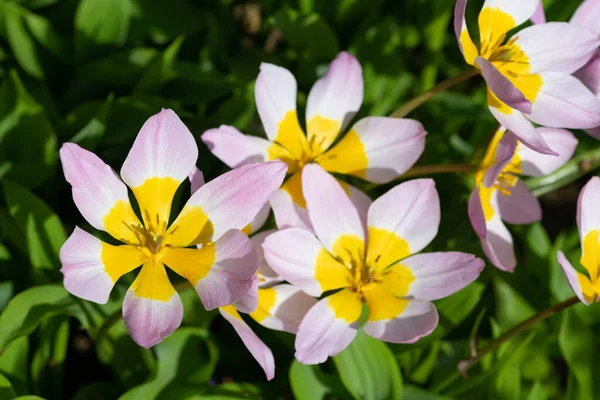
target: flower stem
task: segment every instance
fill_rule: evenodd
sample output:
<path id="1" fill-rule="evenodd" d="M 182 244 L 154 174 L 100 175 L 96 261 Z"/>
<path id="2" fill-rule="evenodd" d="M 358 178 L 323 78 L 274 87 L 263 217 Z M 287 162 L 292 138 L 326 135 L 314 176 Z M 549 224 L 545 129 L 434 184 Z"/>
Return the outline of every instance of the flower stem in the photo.
<path id="1" fill-rule="evenodd" d="M 435 95 L 451 87 L 460 82 L 479 74 L 478 69 L 471 69 L 461 74 L 448 79 L 440 83 L 435 87 L 424 92 L 411 100 L 399 108 L 390 115 L 390 117 L 397 118 L 402 118 Z"/>
<path id="2" fill-rule="evenodd" d="M 511 329 L 501 336 L 488 343 L 487 345 L 480 349 L 473 347 L 472 354 L 468 359 L 461 361 L 458 365 L 459 370 L 466 379 L 467 375 L 467 370 L 482 359 L 486 355 L 498 347 L 505 342 L 539 322 L 575 304 L 579 303 L 579 298 L 575 296 L 547 308 Z"/>

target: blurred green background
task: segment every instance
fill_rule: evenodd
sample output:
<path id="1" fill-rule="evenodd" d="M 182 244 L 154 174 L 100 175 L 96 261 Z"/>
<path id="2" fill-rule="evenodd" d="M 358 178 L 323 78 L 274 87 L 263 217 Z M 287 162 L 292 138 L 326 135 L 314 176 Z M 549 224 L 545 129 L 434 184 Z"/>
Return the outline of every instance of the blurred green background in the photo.
<path id="1" fill-rule="evenodd" d="M 576 306 L 514 338 L 470 370 L 466 380 L 457 371 L 456 364 L 469 355 L 469 344 L 477 337 L 482 344 L 546 307 L 573 295 L 556 261 L 556 251 L 561 248 L 574 263 L 580 256 L 574 217 L 578 190 L 600 163 L 596 141 L 577 131 L 580 142 L 575 159 L 550 177 L 527 181 L 541 199 L 546 214 L 542 224 L 513 228 L 519 264 L 512 275 L 487 267 L 477 282 L 449 298 L 437 302 L 441 323 L 432 335 L 413 345 L 388 345 L 361 335 L 348 349 L 321 366 L 305 366 L 293 361 L 293 336 L 251 325 L 276 355 L 276 378 L 267 384 L 262 371 L 231 328 L 216 312 L 206 312 L 192 289 L 180 291 L 185 310 L 183 327 L 152 350 L 144 350 L 132 342 L 120 317 L 121 302 L 133 274 L 121 278 L 107 305 L 97 305 L 70 296 L 61 285 L 59 249 L 76 224 L 94 233 L 75 207 L 56 155 L 62 142 L 71 141 L 95 152 L 118 172 L 142 123 L 162 107 L 175 109 L 193 133 L 200 147 L 198 166 L 210 179 L 227 170 L 198 139 L 204 130 L 224 124 L 234 125 L 245 133 L 263 135 L 254 102 L 253 84 L 262 61 L 290 68 L 298 80 L 300 117 L 310 88 L 340 50 L 348 50 L 358 58 L 364 68 L 365 96 L 359 115 L 388 115 L 406 101 L 440 81 L 466 70 L 451 28 L 453 0 L 303 0 L 246 2 L 223 0 L 0 0 L 0 312 L 0 400 L 29 395 L 49 399 L 302 399 L 566 399 L 589 400 L 600 398 L 596 369 L 600 312 L 597 307 Z M 478 163 L 497 124 L 486 108 L 484 84 L 478 76 L 437 96 L 408 116 L 420 120 L 428 131 L 426 151 L 417 164 Z M 427 250 L 459 250 L 483 255 L 467 217 L 467 201 L 472 185 L 472 175 L 435 176 L 443 211 L 439 235 Z M 548 20 L 568 20 L 580 0 L 545 1 Z M 482 1 L 469 1 L 467 17 L 473 27 Z M 187 183 L 180 188 L 174 212 L 181 207 L 190 189 Z M 373 198 L 390 188 L 391 184 L 369 192 Z"/>

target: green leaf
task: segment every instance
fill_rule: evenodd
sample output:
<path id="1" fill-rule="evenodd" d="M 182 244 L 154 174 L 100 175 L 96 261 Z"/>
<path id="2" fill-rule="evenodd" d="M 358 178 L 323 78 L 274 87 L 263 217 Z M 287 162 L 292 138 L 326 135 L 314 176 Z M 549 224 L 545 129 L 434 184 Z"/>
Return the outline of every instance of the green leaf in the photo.
<path id="1" fill-rule="evenodd" d="M 57 271 L 61 264 L 59 258 L 60 248 L 66 240 L 66 234 L 59 218 L 41 199 L 23 187 L 8 181 L 4 181 L 4 188 L 6 201 L 9 208 L 9 212 L 19 227 L 25 234 L 30 262 L 35 268 L 52 270 Z"/>
<path id="2" fill-rule="evenodd" d="M 7 39 L 10 45 L 12 51 L 20 66 L 29 74 L 39 79 L 43 79 L 45 74 L 40 55 L 35 42 L 29 33 L 23 17 L 25 10 L 9 3 L 0 3 L 0 9 L 4 14 L 4 21 Z"/>
<path id="3" fill-rule="evenodd" d="M 452 400 L 451 398 L 428 392 L 418 387 L 409 385 L 405 385 L 403 392 L 403 400 Z"/>
<path id="4" fill-rule="evenodd" d="M 570 369 L 576 378 L 578 398 L 582 400 L 595 399 L 594 390 L 594 361 L 595 353 L 592 349 L 596 348 L 594 333 L 586 325 L 571 308 L 563 311 L 563 316 L 558 338 L 560 349 Z"/>
<path id="5" fill-rule="evenodd" d="M 5 310 L 0 315 L 0 352 L 13 340 L 21 336 L 28 335 L 38 327 L 44 317 L 61 312 L 65 312 L 65 307 L 72 305 L 72 298 L 62 286 L 56 285 L 43 285 L 30 288 L 16 295 L 9 303 Z"/>
<path id="6" fill-rule="evenodd" d="M 4 375 L 0 373 L 0 400 L 8 400 L 13 399 L 16 397 L 16 393 L 13 388 L 10 382 Z"/>
<path id="7" fill-rule="evenodd" d="M 289 376 L 290 383 L 295 399 L 300 400 L 321 400 L 327 395 L 333 393 L 332 387 L 328 380 L 332 379 L 321 371 L 318 366 L 302 364 L 295 359 L 290 367 Z"/>
<path id="8" fill-rule="evenodd" d="M 114 96 L 111 94 L 103 104 L 94 117 L 82 128 L 79 131 L 70 141 L 71 142 L 76 143 L 89 150 L 94 150 L 99 141 L 105 133 L 108 118 L 111 108 L 113 102 Z"/>
<path id="9" fill-rule="evenodd" d="M 400 371 L 393 355 L 386 344 L 370 337 L 360 330 L 358 335 L 346 349 L 333 358 L 337 369 L 346 388 L 355 398 L 369 400 L 402 399 L 402 378 Z"/>
<path id="10" fill-rule="evenodd" d="M 34 353 L 31 365 L 31 375 L 36 393 L 52 394 L 51 398 L 63 398 L 64 364 L 66 357 L 69 340 L 69 332 L 70 318 L 67 316 L 58 316 L 42 320 L 39 330 L 39 341 Z"/>
<path id="11" fill-rule="evenodd" d="M 185 37 L 180 36 L 169 45 L 161 54 L 156 56 L 154 60 L 149 65 L 137 84 L 133 91 L 134 94 L 150 94 L 159 93 L 167 82 L 176 76 L 173 65 Z"/>
<path id="12" fill-rule="evenodd" d="M 518 293 L 507 283 L 498 278 L 493 281 L 495 291 L 496 303 L 496 314 L 498 322 L 503 330 L 507 330 L 529 318 L 536 313 L 535 309 Z"/>
<path id="13" fill-rule="evenodd" d="M 0 90 L 0 160 L 11 162 L 11 166 L 5 177 L 27 187 L 34 187 L 47 179 L 53 172 L 56 159 L 56 136 L 51 124 L 45 114 L 43 107 L 38 104 L 26 90 L 17 73 L 14 70 L 4 77 Z"/>
<path id="14" fill-rule="evenodd" d="M 543 387 L 540 382 L 535 382 L 528 395 L 526 400 L 547 400 L 548 398 L 548 393 Z"/>
<path id="15" fill-rule="evenodd" d="M 23 336 L 15 340 L 0 352 L 0 371 L 11 383 L 17 393 L 26 393 L 27 391 L 28 370 L 29 364 L 28 356 L 29 348 L 29 342 L 28 338 Z"/>
<path id="16" fill-rule="evenodd" d="M 122 45 L 126 40 L 129 28 L 130 20 L 130 5 L 128 0 L 82 0 L 79 4 L 76 11 L 74 24 L 75 26 L 75 48 L 78 59 L 88 58 L 93 55 L 107 45 Z"/>

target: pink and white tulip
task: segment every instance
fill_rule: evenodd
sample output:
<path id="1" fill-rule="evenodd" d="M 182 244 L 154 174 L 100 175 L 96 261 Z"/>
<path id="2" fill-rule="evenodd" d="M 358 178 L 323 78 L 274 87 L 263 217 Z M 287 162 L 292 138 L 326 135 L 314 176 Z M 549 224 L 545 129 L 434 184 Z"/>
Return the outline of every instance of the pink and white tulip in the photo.
<path id="1" fill-rule="evenodd" d="M 468 212 L 472 226 L 480 238 L 483 250 L 493 265 L 502 270 L 512 272 L 517 264 L 511 235 L 503 221 L 513 224 L 531 224 L 542 219 L 542 211 L 539 202 L 519 177 L 523 175 L 528 176 L 542 176 L 551 173 L 566 163 L 572 156 L 578 143 L 573 134 L 566 130 L 547 128 L 537 128 L 538 135 L 552 148 L 556 150 L 558 156 L 554 156 L 542 154 L 522 145 L 513 133 L 500 127 L 489 145 L 485 156 L 475 176 L 475 188 L 469 199 Z"/>
<path id="2" fill-rule="evenodd" d="M 283 278 L 312 296 L 319 296 L 328 291 L 337 291 L 323 298 L 310 309 L 300 324 L 296 338 L 296 357 L 301 363 L 312 364 L 320 363 L 342 351 L 356 337 L 364 302 L 370 311 L 364 327 L 366 333 L 377 339 L 398 343 L 411 343 L 431 333 L 438 324 L 438 313 L 431 301 L 447 296 L 463 288 L 476 279 L 484 265 L 483 261 L 469 254 L 457 252 L 448 252 L 416 254 L 431 242 L 437 232 L 440 219 L 440 204 L 433 180 L 423 179 L 408 181 L 393 188 L 370 205 L 366 224 L 340 184 L 320 166 L 312 164 L 303 168 L 303 191 L 308 213 L 314 232 L 298 228 L 288 228 L 269 235 L 263 245 L 265 257 L 271 267 Z"/>
<path id="3" fill-rule="evenodd" d="M 532 123 L 553 128 L 588 129 L 600 125 L 600 103 L 595 94 L 573 75 L 591 59 L 600 44 L 599 35 L 586 28 L 570 23 L 551 22 L 537 24 L 521 30 L 511 38 L 506 39 L 507 33 L 533 17 L 536 22 L 543 20 L 538 0 L 486 0 L 479 15 L 480 44 L 478 48 L 470 37 L 464 18 L 467 0 L 456 0 L 454 27 L 459 46 L 467 63 L 478 69 L 488 84 L 488 105 L 491 112 L 500 123 L 515 134 L 524 145 L 544 154 L 557 155 Z"/>
<path id="4" fill-rule="evenodd" d="M 124 244 L 116 246 L 106 243 L 77 227 L 60 250 L 65 289 L 74 295 L 98 303 L 106 303 L 113 287 L 121 276 L 141 265 L 142 269 L 126 294 L 123 309 L 125 324 L 136 343 L 147 348 L 155 345 L 173 332 L 181 324 L 183 309 L 179 296 L 167 277 L 165 265 L 191 282 L 207 309 L 228 305 L 241 299 L 252 286 L 259 264 L 259 257 L 248 237 L 241 231 L 263 207 L 272 193 L 280 187 L 287 169 L 284 163 L 277 161 L 259 164 L 250 164 L 225 174 L 206 184 L 193 194 L 175 221 L 169 225 L 172 201 L 178 187 L 195 168 L 198 152 L 194 137 L 172 110 L 162 110 L 143 125 L 121 169 L 122 181 L 115 172 L 96 155 L 72 143 L 65 143 L 59 152 L 66 180 L 71 184 L 74 202 L 84 217 L 94 228 L 105 231 Z M 142 221 L 135 214 L 128 198 L 128 185 L 139 204 Z"/>

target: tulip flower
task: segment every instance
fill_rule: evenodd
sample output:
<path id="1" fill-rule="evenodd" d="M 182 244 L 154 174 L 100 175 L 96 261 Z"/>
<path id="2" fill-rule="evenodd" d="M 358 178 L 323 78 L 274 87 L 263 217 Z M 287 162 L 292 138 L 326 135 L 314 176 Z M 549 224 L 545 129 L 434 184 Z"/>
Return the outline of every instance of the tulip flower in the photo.
<path id="1" fill-rule="evenodd" d="M 554 128 L 588 129 L 600 125 L 600 102 L 593 93 L 572 74 L 587 63 L 600 45 L 598 35 L 588 29 L 565 22 L 554 22 L 537 24 L 519 31 L 511 38 L 506 39 L 508 32 L 516 28 L 534 15 L 540 0 L 486 0 L 479 15 L 480 38 L 478 48 L 472 41 L 467 28 L 464 16 L 467 0 L 458 0 L 456 4 L 454 26 L 459 45 L 467 63 L 476 67 L 484 78 L 488 87 L 488 107 L 499 123 L 515 134 L 524 145 L 544 154 L 556 154 L 532 123 Z M 540 20 L 537 14 L 534 19 Z"/>
<path id="2" fill-rule="evenodd" d="M 574 268 L 561 251 L 558 252 L 558 262 L 561 265 L 571 287 L 582 303 L 588 305 L 597 301 L 600 295 L 600 259 L 598 255 L 600 244 L 599 238 L 600 232 L 600 215 L 598 212 L 598 205 L 600 201 L 600 179 L 597 177 L 592 177 L 581 191 L 578 199 L 577 212 L 577 222 L 581 243 L 582 253 L 580 264 L 584 267 L 586 274 L 579 272 Z"/>
<path id="3" fill-rule="evenodd" d="M 310 309 L 300 324 L 295 343 L 297 360 L 306 364 L 320 363 L 344 349 L 356 337 L 365 303 L 368 309 L 364 330 L 368 335 L 384 341 L 398 343 L 411 343 L 431 333 L 438 324 L 438 316 L 435 306 L 429 301 L 445 297 L 463 288 L 477 278 L 484 265 L 483 261 L 469 254 L 458 252 L 447 252 L 416 254 L 431 242 L 437 232 L 440 219 L 439 198 L 432 179 L 423 179 L 408 181 L 397 186 L 376 200 L 368 209 L 367 225 L 363 224 L 358 212 L 339 183 L 319 165 L 311 164 L 303 168 L 303 194 L 306 200 L 308 214 L 315 233 L 299 228 L 288 228 L 269 235 L 263 245 L 265 257 L 271 267 L 283 278 L 312 296 L 317 296 L 335 291 L 323 298 Z"/>
<path id="4" fill-rule="evenodd" d="M 240 300 L 227 306 L 219 307 L 219 312 L 232 326 L 250 352 L 263 369 L 269 381 L 274 377 L 275 365 L 273 354 L 241 317 L 240 312 L 248 314 L 258 323 L 268 328 L 287 332 L 295 334 L 302 319 L 306 313 L 315 303 L 315 299 L 294 286 L 281 283 L 283 280 L 272 269 L 265 260 L 262 247 L 265 238 L 275 231 L 271 230 L 255 233 L 264 225 L 270 210 L 267 203 L 256 216 L 242 231 L 251 235 L 250 240 L 258 252 L 259 260 L 259 269 L 247 294 Z M 205 183 L 201 171 L 196 169 L 190 176 L 191 190 L 193 195 Z"/>
<path id="5" fill-rule="evenodd" d="M 65 143 L 59 152 L 66 180 L 71 184 L 74 202 L 84 217 L 94 228 L 105 231 L 124 245 L 114 245 L 101 241 L 77 226 L 60 251 L 65 288 L 74 295 L 97 303 L 106 303 L 113 287 L 120 277 L 142 265 L 140 272 L 127 292 L 123 305 L 123 315 L 126 326 L 135 342 L 146 348 L 153 346 L 172 333 L 181 323 L 183 312 L 181 300 L 168 278 L 164 265 L 188 280 L 194 287 L 207 309 L 228 305 L 242 298 L 252 286 L 259 262 L 259 257 L 248 237 L 241 231 L 265 204 L 270 196 L 282 183 L 287 167 L 284 163 L 277 161 L 260 164 L 251 164 L 229 172 L 206 184 L 189 199 L 177 218 L 169 224 L 173 197 L 180 184 L 195 168 L 198 152 L 193 136 L 172 110 L 162 110 L 143 125 L 121 169 L 122 182 L 116 173 L 96 155 L 72 143 Z M 131 189 L 139 206 L 141 222 L 130 203 L 127 186 Z M 188 248 L 195 245 L 202 245 L 198 248 Z"/>
<path id="6" fill-rule="evenodd" d="M 541 220 L 542 212 L 538 199 L 532 194 L 523 181 L 518 178 L 522 175 L 529 176 L 542 176 L 551 173 L 566 163 L 572 156 L 578 143 L 573 134 L 566 130 L 547 128 L 538 128 L 538 133 L 549 146 L 558 152 L 558 156 L 544 155 L 522 145 L 514 134 L 501 127 L 496 133 L 487 150 L 486 154 L 475 175 L 475 188 L 469 199 L 468 211 L 471 223 L 475 231 L 480 238 L 483 250 L 493 265 L 500 269 L 512 272 L 516 265 L 512 236 L 502 221 L 514 224 L 530 224 Z"/>
<path id="7" fill-rule="evenodd" d="M 287 69 L 271 64 L 263 63 L 256 81 L 255 94 L 257 108 L 268 140 L 254 136 L 244 135 L 230 125 L 209 130 L 202 135 L 202 139 L 216 156 L 232 168 L 253 162 L 279 159 L 287 163 L 290 176 L 271 201 L 278 227 L 303 226 L 310 229 L 305 201 L 302 195 L 302 169 L 306 164 L 317 163 L 329 172 L 350 175 L 376 183 L 386 183 L 408 170 L 417 160 L 423 152 L 426 132 L 421 124 L 415 120 L 380 117 L 367 117 L 357 121 L 338 142 L 338 137 L 345 129 L 361 105 L 363 97 L 362 69 L 358 61 L 350 54 L 342 52 L 332 62 L 326 75 L 315 83 L 308 96 L 306 108 L 306 136 L 300 125 L 296 109 L 297 84 L 294 77 Z M 361 210 L 366 211 L 371 201 L 364 193 L 352 186 L 344 184 L 345 190 Z"/>

